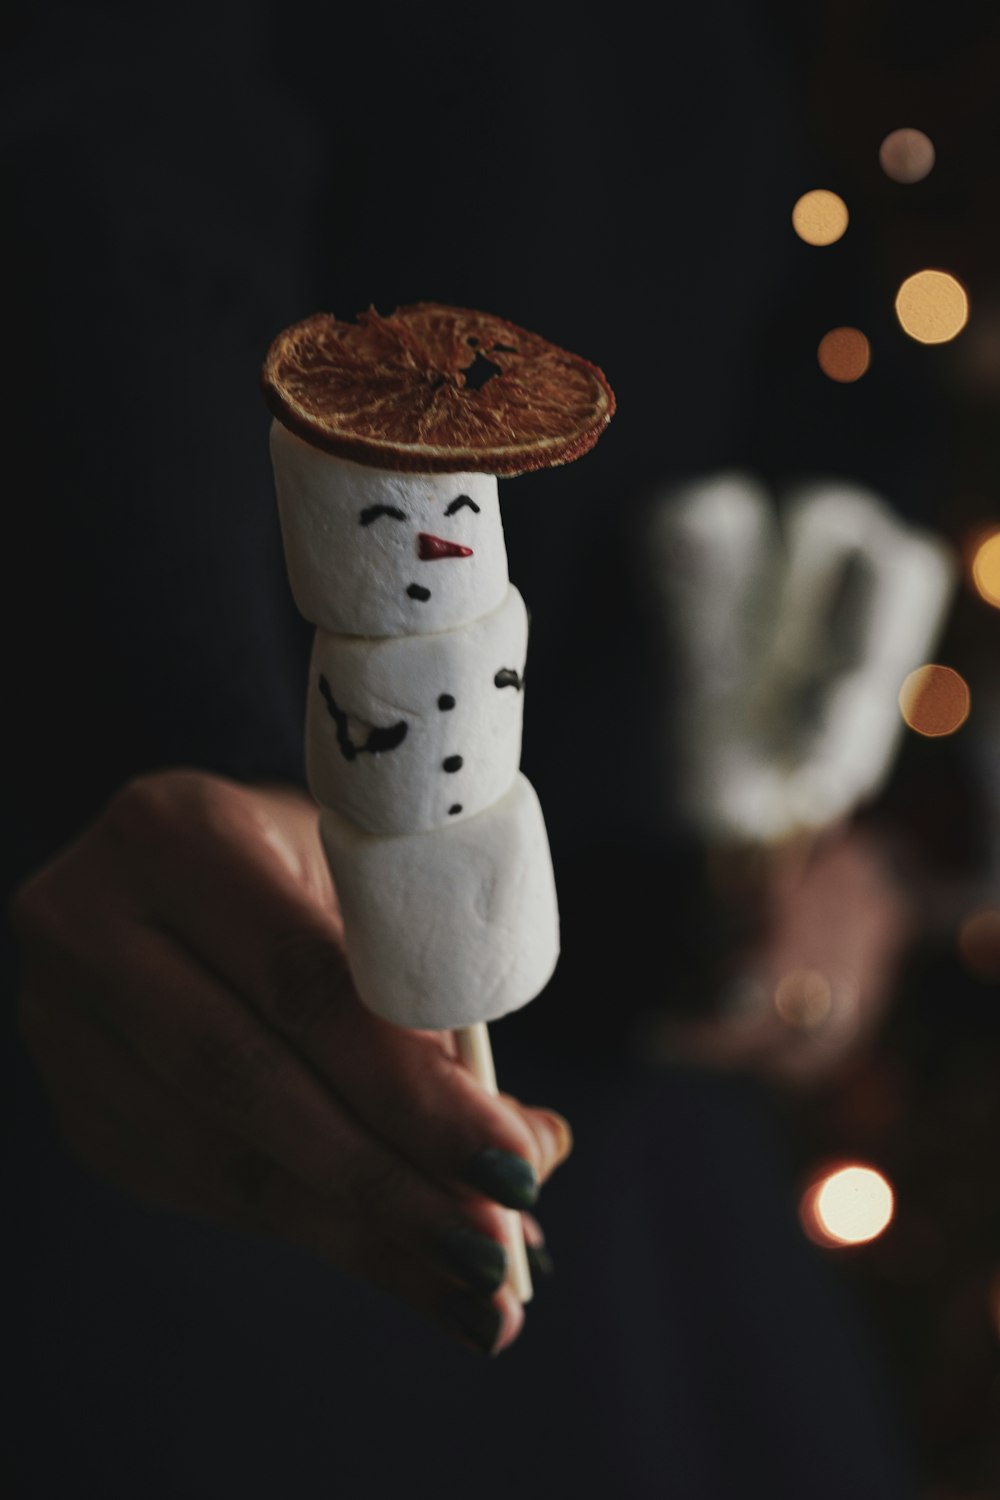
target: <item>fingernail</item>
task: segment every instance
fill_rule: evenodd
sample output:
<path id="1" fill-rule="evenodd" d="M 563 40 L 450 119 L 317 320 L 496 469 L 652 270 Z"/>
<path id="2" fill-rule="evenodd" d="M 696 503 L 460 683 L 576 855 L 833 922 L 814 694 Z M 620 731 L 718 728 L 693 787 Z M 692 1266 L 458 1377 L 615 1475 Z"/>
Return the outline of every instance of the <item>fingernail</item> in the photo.
<path id="1" fill-rule="evenodd" d="M 449 1230 L 442 1239 L 442 1251 L 444 1259 L 452 1271 L 473 1291 L 487 1293 L 497 1290 L 505 1279 L 507 1271 L 507 1255 L 504 1246 L 487 1235 L 463 1226 L 458 1226 Z"/>
<path id="2" fill-rule="evenodd" d="M 484 1194 L 507 1207 L 517 1209 L 526 1209 L 534 1205 L 538 1196 L 538 1181 L 534 1166 L 527 1160 L 513 1153 L 494 1147 L 483 1149 L 472 1159 L 466 1171 L 466 1180 Z"/>
<path id="3" fill-rule="evenodd" d="M 545 1171 L 549 1172 L 566 1160 L 573 1148 L 573 1134 L 568 1122 L 561 1116 L 550 1110 L 535 1109 L 539 1124 L 546 1139 L 543 1146 L 547 1157 Z"/>
<path id="4" fill-rule="evenodd" d="M 521 1218 L 524 1235 L 527 1244 L 534 1247 L 543 1247 L 546 1243 L 546 1239 L 540 1223 L 530 1212 L 522 1211 Z"/>
<path id="5" fill-rule="evenodd" d="M 543 1246 L 529 1246 L 525 1248 L 530 1271 L 535 1278 L 546 1278 L 552 1275 L 554 1271 L 554 1263 L 550 1254 Z"/>
<path id="6" fill-rule="evenodd" d="M 470 1298 L 454 1298 L 446 1309 L 445 1322 L 465 1341 L 472 1344 L 477 1351 L 488 1356 L 493 1353 L 500 1335 L 503 1319 L 501 1310 L 489 1302 L 476 1301 Z"/>

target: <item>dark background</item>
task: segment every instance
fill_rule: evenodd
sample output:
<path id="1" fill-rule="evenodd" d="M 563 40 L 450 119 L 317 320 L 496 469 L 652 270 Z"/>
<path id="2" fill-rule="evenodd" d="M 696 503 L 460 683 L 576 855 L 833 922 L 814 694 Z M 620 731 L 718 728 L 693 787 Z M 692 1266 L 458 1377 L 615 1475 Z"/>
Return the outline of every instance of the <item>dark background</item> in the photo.
<path id="1" fill-rule="evenodd" d="M 891 315 L 898 280 L 921 265 L 944 264 L 969 285 L 974 310 L 997 298 L 997 38 L 991 8 L 708 3 L 682 10 L 438 6 L 386 9 L 254 4 L 22 6 L 8 32 L 0 78 L 6 270 L 4 419 L 9 476 L 1 594 L 8 606 L 5 890 L 68 841 L 136 771 L 176 764 L 299 781 L 307 630 L 294 613 L 283 571 L 256 371 L 275 331 L 306 314 L 433 300 L 490 309 L 602 364 L 618 394 L 619 414 L 595 451 L 580 463 L 502 486 L 511 571 L 533 614 L 524 764 L 547 810 L 563 909 L 565 958 L 546 999 L 498 1030 L 499 1066 L 513 1092 L 552 1099 L 577 1125 L 577 1158 L 546 1196 L 546 1224 L 560 1269 L 515 1351 L 482 1368 L 336 1273 L 284 1251 L 138 1209 L 76 1167 L 53 1137 L 29 1066 L 12 1044 L 18 1108 L 7 1193 L 14 1246 L 17 1494 L 185 1495 L 499 1493 L 703 1497 L 914 1496 L 927 1484 L 1000 1485 L 986 1414 L 997 1371 L 988 1336 L 950 1426 L 919 1372 L 967 1367 L 961 1336 L 947 1366 L 931 1286 L 871 1257 L 834 1264 L 805 1244 L 794 1215 L 797 1175 L 822 1149 L 872 1144 L 850 1086 L 792 1106 L 751 1080 L 644 1068 L 625 1047 L 634 1013 L 671 1000 L 678 959 L 697 965 L 696 854 L 671 827 L 640 537 L 648 499 L 683 477 L 738 464 L 781 486 L 801 473 L 845 473 L 957 540 L 996 507 L 990 363 L 910 343 Z M 907 1001 L 879 1045 L 905 1070 L 907 1103 L 884 1142 L 927 1189 L 928 1148 L 946 1168 L 959 1146 L 980 1208 L 991 1190 L 995 1117 L 938 1129 L 919 1151 L 915 1120 L 943 1117 L 941 1056 L 954 1057 L 958 1089 L 992 1098 L 993 996 L 964 980 L 942 944 L 908 975 Z M 956 745 L 910 748 L 891 797 L 937 871 L 987 860 L 967 750 Z M 817 252 L 790 232 L 791 204 L 814 185 L 842 192 L 853 218 L 841 245 Z M 936 143 L 939 163 L 926 183 L 903 189 L 878 171 L 878 143 L 897 125 L 920 125 Z M 834 386 L 814 361 L 821 334 L 842 322 L 863 327 L 875 353 L 858 386 Z M 973 1207 L 949 1260 L 940 1295 L 1000 1257 L 992 1214 Z M 967 675 L 989 671 L 995 639 L 984 608 L 964 598 L 951 637 Z"/>

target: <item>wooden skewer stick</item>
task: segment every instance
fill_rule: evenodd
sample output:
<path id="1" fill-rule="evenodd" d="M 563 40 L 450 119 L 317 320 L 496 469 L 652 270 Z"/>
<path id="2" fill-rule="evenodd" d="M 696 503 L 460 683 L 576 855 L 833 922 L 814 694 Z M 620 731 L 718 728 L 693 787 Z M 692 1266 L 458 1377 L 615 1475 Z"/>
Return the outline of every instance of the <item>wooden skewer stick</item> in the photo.
<path id="1" fill-rule="evenodd" d="M 455 1035 L 460 1058 L 487 1093 L 495 1096 L 498 1092 L 491 1046 L 486 1023 L 481 1022 L 456 1030 Z M 533 1297 L 533 1288 L 527 1258 L 520 1214 L 514 1210 L 507 1212 L 508 1230 L 508 1254 L 509 1258 L 508 1281 L 521 1303 L 526 1304 Z"/>

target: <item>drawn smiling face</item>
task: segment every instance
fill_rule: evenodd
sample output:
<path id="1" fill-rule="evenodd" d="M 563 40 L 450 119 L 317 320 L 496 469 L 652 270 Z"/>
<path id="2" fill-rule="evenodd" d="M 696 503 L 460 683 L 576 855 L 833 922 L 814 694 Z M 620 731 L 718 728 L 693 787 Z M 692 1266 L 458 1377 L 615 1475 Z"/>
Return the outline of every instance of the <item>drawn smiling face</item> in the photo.
<path id="1" fill-rule="evenodd" d="M 271 444 L 289 575 L 298 608 L 307 619 L 334 633 L 375 637 L 424 634 L 450 629 L 484 616 L 499 605 L 509 584 L 496 478 L 485 474 L 409 474 L 373 469 L 320 452 L 274 423 Z"/>

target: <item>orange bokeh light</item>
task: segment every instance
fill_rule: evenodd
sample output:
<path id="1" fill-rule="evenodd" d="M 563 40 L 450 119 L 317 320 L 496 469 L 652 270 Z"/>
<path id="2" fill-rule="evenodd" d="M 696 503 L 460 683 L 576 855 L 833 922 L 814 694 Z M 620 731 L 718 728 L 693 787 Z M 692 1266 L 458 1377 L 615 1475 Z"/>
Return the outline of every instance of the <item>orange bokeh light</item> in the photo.
<path id="1" fill-rule="evenodd" d="M 865 374 L 870 364 L 870 345 L 866 336 L 856 328 L 845 326 L 833 329 L 824 336 L 818 347 L 817 356 L 820 367 L 829 378 L 839 383 L 852 383 Z"/>
<path id="2" fill-rule="evenodd" d="M 996 607 L 1000 607 L 1000 529 L 989 532 L 979 541 L 975 551 L 972 563 L 972 576 L 975 587 L 984 601 Z"/>
<path id="3" fill-rule="evenodd" d="M 905 332 L 916 341 L 927 344 L 937 344 L 952 341 L 962 330 L 968 321 L 969 305 L 967 293 L 955 277 L 944 271 L 929 269 L 912 274 L 901 285 L 896 298 L 895 306 L 898 319 Z"/>
<path id="4" fill-rule="evenodd" d="M 849 216 L 846 204 L 837 194 L 825 189 L 814 189 L 802 195 L 795 204 L 792 213 L 792 224 L 796 234 L 806 243 L 816 246 L 826 246 L 834 243 L 842 237 L 848 226 Z"/>
<path id="5" fill-rule="evenodd" d="M 925 737 L 940 737 L 954 733 L 968 718 L 971 700 L 968 686 L 963 677 L 953 669 L 939 664 L 928 664 L 918 668 L 906 677 L 899 691 L 899 704 L 902 715 L 909 728 Z"/>

